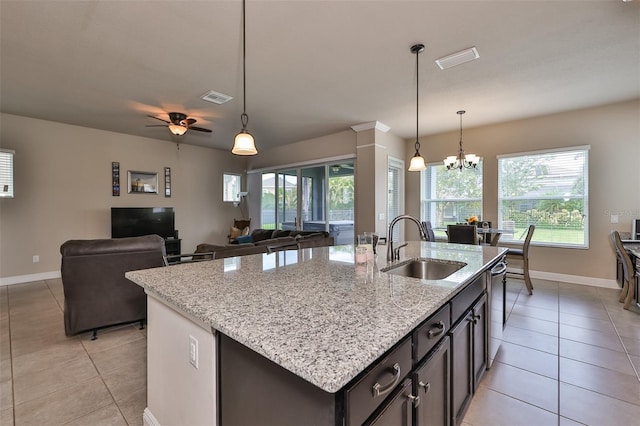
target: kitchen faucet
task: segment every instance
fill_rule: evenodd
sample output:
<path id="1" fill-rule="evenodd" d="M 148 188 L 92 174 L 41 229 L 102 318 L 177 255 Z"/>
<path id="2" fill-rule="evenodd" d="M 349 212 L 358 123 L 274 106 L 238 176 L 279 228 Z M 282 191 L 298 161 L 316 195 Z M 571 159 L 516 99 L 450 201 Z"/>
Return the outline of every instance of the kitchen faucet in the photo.
<path id="1" fill-rule="evenodd" d="M 401 215 L 394 218 L 389 225 L 389 229 L 387 245 L 387 260 L 392 261 L 399 260 L 399 249 L 407 245 L 407 243 L 401 245 L 394 250 L 393 243 L 393 229 L 396 223 L 404 219 L 410 220 L 414 222 L 418 227 L 420 234 L 421 240 L 427 240 L 427 237 L 424 228 L 421 223 L 418 219 L 412 216 L 408 215 Z"/>

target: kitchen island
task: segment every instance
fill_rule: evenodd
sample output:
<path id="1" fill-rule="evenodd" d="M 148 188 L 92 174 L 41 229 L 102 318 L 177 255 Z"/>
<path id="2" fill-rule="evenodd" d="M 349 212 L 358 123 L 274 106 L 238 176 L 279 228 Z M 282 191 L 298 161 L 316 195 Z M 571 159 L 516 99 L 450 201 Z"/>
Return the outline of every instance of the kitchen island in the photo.
<path id="1" fill-rule="evenodd" d="M 441 315 L 446 306 L 447 325 L 452 325 L 459 318 L 449 314 L 449 303 L 473 284 L 482 292 L 486 289 L 486 272 L 505 255 L 505 248 L 411 241 L 401 252 L 401 259 L 426 258 L 462 263 L 462 268 L 441 280 L 422 280 L 381 272 L 388 263 L 382 254 L 367 265 L 355 265 L 353 246 L 335 246 L 255 255 L 129 272 L 125 276 L 144 288 L 148 296 L 148 399 L 144 419 L 147 424 L 229 424 L 233 423 L 280 424 L 300 414 L 296 423 L 335 424 L 359 424 L 368 418 L 349 405 L 350 390 L 381 361 L 397 350 L 413 352 L 412 333 L 434 315 Z M 381 372 L 389 376 L 394 386 L 383 390 L 380 401 L 398 392 L 400 382 L 420 359 L 410 360 L 407 368 Z M 436 334 L 443 338 L 447 327 Z M 273 384 L 273 377 L 284 380 Z M 282 406 L 282 399 L 290 402 Z"/>

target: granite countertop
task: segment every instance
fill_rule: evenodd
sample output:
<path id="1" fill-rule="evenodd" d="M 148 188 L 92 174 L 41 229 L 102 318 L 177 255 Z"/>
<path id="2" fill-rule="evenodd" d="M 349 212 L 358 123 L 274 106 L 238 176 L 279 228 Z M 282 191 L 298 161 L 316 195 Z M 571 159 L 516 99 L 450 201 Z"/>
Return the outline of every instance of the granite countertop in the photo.
<path id="1" fill-rule="evenodd" d="M 276 252 L 127 272 L 126 277 L 144 288 L 147 293 L 211 326 L 311 383 L 330 393 L 336 392 L 451 298 L 482 271 L 484 266 L 497 260 L 507 249 L 499 247 L 422 242 L 411 242 L 401 252 L 401 260 L 420 257 L 463 262 L 468 264 L 442 281 L 420 280 L 380 272 L 386 265 L 386 246 L 379 246 L 379 256 L 367 266 L 354 265 L 354 248 L 350 245 Z"/>

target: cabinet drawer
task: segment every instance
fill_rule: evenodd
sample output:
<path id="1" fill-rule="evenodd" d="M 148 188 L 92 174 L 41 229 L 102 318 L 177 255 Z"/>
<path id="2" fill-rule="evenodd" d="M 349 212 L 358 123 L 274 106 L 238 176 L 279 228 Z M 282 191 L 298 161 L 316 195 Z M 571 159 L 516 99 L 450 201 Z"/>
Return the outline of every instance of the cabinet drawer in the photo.
<path id="1" fill-rule="evenodd" d="M 468 310 L 471 305 L 482 293 L 485 289 L 485 284 L 484 273 L 452 299 L 451 306 L 451 322 L 454 323 Z"/>
<path id="2" fill-rule="evenodd" d="M 346 391 L 345 411 L 348 425 L 361 425 L 387 397 L 410 371 L 412 366 L 411 352 L 412 348 L 410 336 L 396 348 L 381 360 L 375 362 L 373 368 L 363 377 Z"/>
<path id="3" fill-rule="evenodd" d="M 420 362 L 425 355 L 446 335 L 450 328 L 450 309 L 449 304 L 447 304 L 428 319 L 421 325 L 416 330 L 413 337 L 414 341 L 414 349 L 415 351 L 414 360 L 416 364 Z"/>

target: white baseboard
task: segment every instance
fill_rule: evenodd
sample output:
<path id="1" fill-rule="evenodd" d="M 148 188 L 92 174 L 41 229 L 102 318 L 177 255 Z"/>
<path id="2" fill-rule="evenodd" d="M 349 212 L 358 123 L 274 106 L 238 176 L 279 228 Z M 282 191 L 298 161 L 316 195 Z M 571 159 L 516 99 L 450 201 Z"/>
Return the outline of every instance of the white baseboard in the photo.
<path id="1" fill-rule="evenodd" d="M 24 275 L 8 277 L 0 278 L 0 286 L 4 286 L 16 284 L 46 280 L 47 279 L 55 279 L 61 277 L 60 271 L 59 270 L 53 271 L 41 273 Z"/>
<path id="2" fill-rule="evenodd" d="M 530 270 L 530 274 L 531 278 L 543 279 L 543 280 L 563 282 L 575 284 L 587 285 L 599 287 L 619 289 L 620 287 L 615 279 L 608 279 L 564 274 Z M 522 269 L 512 268 L 508 268 L 508 272 L 522 273 Z"/>
<path id="3" fill-rule="evenodd" d="M 144 410 L 143 415 L 143 425 L 146 426 L 160 426 L 160 424 L 156 419 L 151 412 L 147 406 Z"/>

